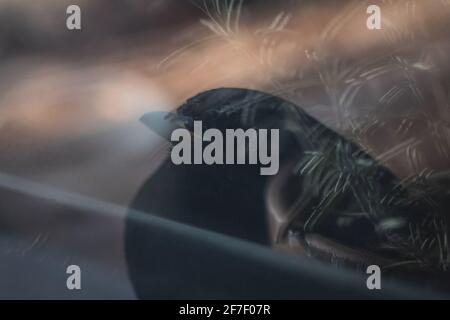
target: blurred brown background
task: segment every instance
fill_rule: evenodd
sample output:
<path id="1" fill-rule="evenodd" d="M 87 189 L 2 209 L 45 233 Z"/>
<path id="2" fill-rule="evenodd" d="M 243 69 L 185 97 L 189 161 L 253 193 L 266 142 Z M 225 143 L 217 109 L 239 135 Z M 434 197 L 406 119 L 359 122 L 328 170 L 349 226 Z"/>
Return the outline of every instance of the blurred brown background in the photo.
<path id="1" fill-rule="evenodd" d="M 126 207 L 141 184 L 162 159 L 154 156 L 162 140 L 139 122 L 140 116 L 149 111 L 174 109 L 187 98 L 207 89 L 226 86 L 252 88 L 271 92 L 297 103 L 326 124 L 350 137 L 376 115 L 380 125 L 356 139 L 376 155 L 394 154 L 387 163 L 400 177 L 409 175 L 412 169 L 405 157 L 403 143 L 416 143 L 421 156 L 419 166 L 445 172 L 448 167 L 448 48 L 450 3 L 446 1 L 260 1 L 96 0 L 92 1 L 40 0 L 1 0 L 0 6 L 0 171 L 39 183 L 121 205 Z M 92 279 L 91 291 L 85 297 L 134 297 L 127 278 L 122 241 L 123 219 L 98 215 L 2 188 L 0 192 L 0 224 L 4 272 L 0 276 L 0 297 L 57 296 L 65 294 L 65 283 L 58 289 L 49 285 L 45 291 L 39 281 L 33 286 L 28 278 L 20 276 L 24 261 L 30 264 L 46 264 L 48 252 L 57 252 L 63 279 L 66 264 L 84 261 L 88 267 L 108 271 L 101 276 L 114 285 L 109 293 L 93 288 L 104 280 Z M 374 2 L 382 7 L 383 30 L 369 31 L 366 27 L 366 7 Z M 77 3 L 82 9 L 82 31 L 66 30 L 66 7 Z M 400 132 L 398 120 L 406 114 L 410 115 L 412 131 Z M 35 278 L 44 279 L 49 271 L 35 267 Z M 430 149 L 437 138 L 443 143 Z M 358 78 L 361 84 L 353 85 Z"/>

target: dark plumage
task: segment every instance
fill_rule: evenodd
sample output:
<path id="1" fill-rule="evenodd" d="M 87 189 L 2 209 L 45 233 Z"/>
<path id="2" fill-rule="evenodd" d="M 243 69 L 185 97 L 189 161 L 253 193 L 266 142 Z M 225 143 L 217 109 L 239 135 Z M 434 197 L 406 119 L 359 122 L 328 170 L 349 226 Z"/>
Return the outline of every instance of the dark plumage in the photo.
<path id="1" fill-rule="evenodd" d="M 265 192 L 268 178 L 259 174 L 259 167 L 254 165 L 173 165 L 169 158 L 163 164 L 143 185 L 132 203 L 131 208 L 168 219 L 235 237 L 266 245 L 272 243 L 269 234 Z M 143 120 L 164 136 L 169 134 L 173 128 L 181 126 L 191 129 L 194 120 L 202 120 L 204 128 L 216 128 L 220 130 L 240 128 L 275 128 L 280 130 L 280 166 L 294 159 L 300 161 L 304 150 L 314 150 L 321 145 L 334 145 L 340 143 L 360 157 L 371 158 L 360 149 L 304 112 L 297 106 L 276 96 L 257 91 L 242 89 L 217 89 L 202 93 L 188 100 L 173 114 L 166 117 L 166 130 L 155 122 L 151 115 L 146 115 Z M 154 240 L 143 225 L 136 221 L 130 212 L 127 220 L 126 231 L 126 252 L 131 278 L 139 295 L 144 297 L 150 294 L 147 287 L 149 263 L 145 256 L 148 248 L 153 247 L 148 242 Z M 395 179 L 388 170 L 377 167 L 375 174 L 381 185 L 392 184 Z M 305 212 L 310 212 L 318 203 L 322 195 L 313 193 Z M 355 201 L 344 195 L 338 209 L 345 209 L 355 205 Z M 365 227 L 355 234 L 348 233 L 348 237 L 358 238 L 361 243 L 362 235 L 371 238 Z M 303 189 L 310 193 L 314 186 L 304 185 Z M 325 223 L 325 230 L 333 231 L 333 225 L 329 226 Z M 301 194 L 302 189 L 289 191 Z"/>
<path id="2" fill-rule="evenodd" d="M 173 165 L 169 159 L 143 184 L 131 207 L 156 215 L 267 245 L 269 241 L 265 215 L 264 192 L 266 177 L 260 175 L 258 165 L 233 165 L 229 166 L 219 165 Z M 167 126 L 176 123 L 189 128 L 194 120 L 202 120 L 204 128 L 217 128 L 221 130 L 239 128 L 280 128 L 280 133 L 281 159 L 288 157 L 288 154 L 298 153 L 300 149 L 298 144 L 290 134 L 288 130 L 292 115 L 298 111 L 297 107 L 277 97 L 256 91 L 240 89 L 219 89 L 202 93 L 190 99 L 178 109 L 176 113 L 170 116 Z M 317 122 L 305 114 L 305 119 L 311 122 Z M 127 232 L 131 230 L 129 225 Z"/>

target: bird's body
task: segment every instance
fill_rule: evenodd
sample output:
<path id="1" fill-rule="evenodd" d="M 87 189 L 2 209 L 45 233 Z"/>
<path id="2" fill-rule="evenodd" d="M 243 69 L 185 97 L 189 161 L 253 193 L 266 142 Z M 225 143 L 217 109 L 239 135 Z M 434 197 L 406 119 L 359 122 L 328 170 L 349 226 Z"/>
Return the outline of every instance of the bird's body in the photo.
<path id="1" fill-rule="evenodd" d="M 404 219 L 404 211 L 412 218 L 417 207 L 405 205 L 374 207 L 380 203 L 380 199 L 396 190 L 398 199 L 403 199 L 404 193 L 396 177 L 356 145 L 325 126 L 304 112 L 300 107 L 278 97 L 253 90 L 225 88 L 207 91 L 187 100 L 177 111 L 166 118 L 168 128 L 182 127 L 192 131 L 194 121 L 202 121 L 204 128 L 216 128 L 223 132 L 227 129 L 280 129 L 280 167 L 287 167 L 288 179 L 282 178 L 286 171 L 278 177 L 261 176 L 257 165 L 176 165 L 168 158 L 155 173 L 148 178 L 131 204 L 131 208 L 188 225 L 268 246 L 282 240 L 290 229 L 301 230 L 301 241 L 322 251 L 330 253 L 334 260 L 340 256 L 360 266 L 376 257 L 358 250 L 377 250 L 378 242 L 384 238 L 377 232 L 378 224 L 386 218 Z M 126 253 L 131 278 L 139 294 L 145 297 L 150 294 L 145 284 L 150 261 L 145 257 L 148 249 L 159 250 L 151 245 L 152 237 L 146 227 L 135 220 L 131 211 L 127 218 L 126 233 Z M 274 214 L 267 200 L 275 196 L 267 191 L 275 179 L 282 179 L 281 190 L 276 196 L 285 208 L 281 214 L 284 220 L 278 227 L 278 235 L 270 230 Z M 343 246 L 306 234 L 317 232 L 356 248 L 349 251 Z M 147 114 L 142 120 L 146 123 L 155 125 Z M 343 217 L 350 221 L 351 226 L 342 226 Z M 362 216 L 354 216 L 354 212 L 363 212 Z M 169 133 L 158 126 L 158 132 Z M 318 164 L 311 167 L 313 159 Z M 314 156 L 323 158 L 319 162 Z M 327 248 L 320 248 L 324 242 Z"/>

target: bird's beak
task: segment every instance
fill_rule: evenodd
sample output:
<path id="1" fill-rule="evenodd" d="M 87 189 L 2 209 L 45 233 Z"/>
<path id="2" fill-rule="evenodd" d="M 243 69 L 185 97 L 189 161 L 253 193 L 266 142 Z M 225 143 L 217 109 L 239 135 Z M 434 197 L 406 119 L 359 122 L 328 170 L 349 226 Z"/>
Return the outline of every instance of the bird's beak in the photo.
<path id="1" fill-rule="evenodd" d="M 174 113 L 170 112 L 156 111 L 158 112 L 150 112 L 143 115 L 139 120 L 143 123 L 154 132 L 169 142 L 171 139 L 171 135 L 174 130 L 180 128 L 186 128 L 186 124 L 191 120 L 186 117 L 180 116 Z"/>

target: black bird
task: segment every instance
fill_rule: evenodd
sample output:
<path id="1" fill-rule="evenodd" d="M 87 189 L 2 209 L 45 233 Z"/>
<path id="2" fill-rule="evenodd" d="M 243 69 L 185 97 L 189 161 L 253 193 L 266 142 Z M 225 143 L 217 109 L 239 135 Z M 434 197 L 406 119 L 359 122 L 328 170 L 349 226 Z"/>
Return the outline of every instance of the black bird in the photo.
<path id="1" fill-rule="evenodd" d="M 259 166 L 253 165 L 173 165 L 169 157 L 161 166 L 142 186 L 129 208 L 156 216 L 266 246 L 277 241 L 269 231 L 267 200 L 267 189 L 270 177 L 260 175 Z M 280 129 L 280 167 L 301 161 L 306 150 L 316 150 L 322 146 L 334 146 L 341 143 L 351 156 L 349 161 L 352 167 L 360 159 L 375 163 L 369 172 L 380 187 L 388 190 L 398 185 L 397 179 L 385 168 L 376 164 L 374 160 L 356 145 L 344 138 L 304 112 L 301 108 L 281 98 L 262 92 L 244 89 L 223 88 L 207 91 L 189 99 L 173 113 L 169 114 L 162 119 L 160 115 L 153 113 L 144 116 L 142 121 L 167 138 L 173 128 L 182 127 L 192 130 L 193 121 L 201 120 L 204 128 L 217 128 L 223 132 L 227 129 Z M 185 238 L 184 243 L 167 235 L 159 227 L 151 228 L 140 222 L 134 211 L 130 209 L 126 225 L 126 254 L 130 276 L 139 297 L 204 297 L 209 292 L 215 298 L 236 297 L 236 290 L 228 288 L 234 295 L 227 295 L 227 286 L 233 286 L 228 281 L 241 281 L 226 276 L 219 282 L 205 265 L 214 264 L 218 270 L 235 270 L 231 261 L 211 261 L 207 259 L 219 259 L 211 248 Z M 281 195 L 289 207 L 303 194 L 308 194 L 309 198 L 303 200 L 307 203 L 291 222 L 301 229 L 310 212 L 317 207 L 323 196 L 320 191 L 313 192 L 315 186 L 302 184 L 301 179 L 294 175 L 287 180 L 288 186 Z M 352 243 L 373 245 L 377 239 L 373 226 L 366 221 L 356 223 L 357 229 L 337 235 L 342 240 Z M 154 289 L 164 287 L 163 279 L 158 279 L 158 272 L 164 275 L 171 275 L 173 281 L 190 283 L 190 291 L 184 295 L 173 291 L 173 284 L 166 283 L 168 292 L 155 294 Z M 359 203 L 347 193 L 335 206 L 338 211 L 352 210 Z M 256 285 L 252 282 L 251 294 L 241 297 L 277 297 L 274 293 L 270 295 L 263 284 Z M 317 231 L 330 235 L 336 235 L 336 220 L 320 222 Z M 278 292 L 279 296 L 299 297 L 297 289 L 285 287 L 284 292 Z M 190 252 L 191 256 L 176 256 L 185 251 Z M 190 280 L 182 270 L 193 273 Z M 177 252 L 164 252 L 175 246 Z M 199 274 L 199 262 L 203 271 Z M 343 294 L 336 284 L 337 292 Z M 350 255 L 344 253 L 345 259 Z M 267 284 L 272 283 L 268 277 Z M 250 273 L 256 272 L 251 268 Z"/>

